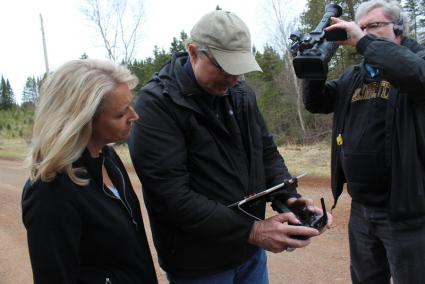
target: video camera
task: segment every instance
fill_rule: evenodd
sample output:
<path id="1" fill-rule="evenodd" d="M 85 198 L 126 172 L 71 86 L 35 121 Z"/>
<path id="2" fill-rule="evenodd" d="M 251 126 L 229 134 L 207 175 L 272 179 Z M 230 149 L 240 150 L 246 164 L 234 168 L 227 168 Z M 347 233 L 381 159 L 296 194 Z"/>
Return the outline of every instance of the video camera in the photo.
<path id="1" fill-rule="evenodd" d="M 333 41 L 342 41 L 347 39 L 347 34 L 345 30 L 341 29 L 336 29 L 329 32 L 323 30 L 330 25 L 330 17 L 340 17 L 342 13 L 342 8 L 336 4 L 330 4 L 325 7 L 325 14 L 315 29 L 307 35 L 303 36 L 299 33 L 293 33 L 289 36 L 292 41 L 291 50 L 292 55 L 296 57 L 293 60 L 293 64 L 295 72 L 298 78 L 307 79 L 326 79 L 328 71 L 328 63 L 338 47 L 338 45 Z"/>

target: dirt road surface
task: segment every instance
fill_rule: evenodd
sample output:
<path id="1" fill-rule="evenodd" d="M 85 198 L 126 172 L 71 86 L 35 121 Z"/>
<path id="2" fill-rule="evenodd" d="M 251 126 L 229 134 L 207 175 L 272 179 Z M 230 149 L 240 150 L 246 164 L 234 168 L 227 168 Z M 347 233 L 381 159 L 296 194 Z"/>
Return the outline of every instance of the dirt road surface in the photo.
<path id="1" fill-rule="evenodd" d="M 271 284 L 307 284 L 350 283 L 347 230 L 347 224 L 349 209 L 349 197 L 344 193 L 341 197 L 337 208 L 333 211 L 334 221 L 333 228 L 322 235 L 313 239 L 311 244 L 305 248 L 296 250 L 292 252 L 285 252 L 277 254 L 268 253 L 269 277 Z M 23 168 L 22 161 L 0 159 L 0 284 L 21 284 L 32 283 L 32 275 L 27 246 L 25 229 L 22 223 L 20 202 L 22 187 L 26 178 L 26 172 Z M 299 183 L 299 191 L 303 196 L 310 197 L 318 204 L 321 196 L 325 197 L 327 207 L 331 207 L 332 203 L 328 179 L 323 179 L 304 177 Z M 152 243 L 150 238 L 150 243 L 156 266 L 160 283 L 167 283 L 164 272 L 158 266 Z M 140 185 L 134 173 L 130 172 L 133 184 L 140 197 Z M 149 238 L 151 237 L 146 211 L 144 211 L 144 218 Z M 275 214 L 270 210 L 267 215 Z"/>

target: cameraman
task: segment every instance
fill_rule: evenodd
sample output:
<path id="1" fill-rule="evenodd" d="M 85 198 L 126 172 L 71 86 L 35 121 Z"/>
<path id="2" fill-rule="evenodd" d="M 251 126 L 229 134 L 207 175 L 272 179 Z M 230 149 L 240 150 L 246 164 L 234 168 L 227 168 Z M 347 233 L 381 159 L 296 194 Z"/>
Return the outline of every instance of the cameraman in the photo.
<path id="1" fill-rule="evenodd" d="M 333 113 L 332 156 L 332 189 L 336 203 L 345 182 L 352 199 L 351 213 L 349 225 L 349 235 L 351 258 L 351 275 L 353 283 L 390 283 L 391 276 L 394 283 L 424 283 L 423 272 L 425 264 L 425 50 L 416 41 L 406 38 L 408 24 L 397 1 L 373 0 L 359 4 L 354 22 L 349 22 L 336 18 L 332 18 L 332 24 L 325 30 L 344 29 L 347 33 L 349 39 L 337 43 L 355 47 L 364 58 L 363 63 L 351 67 L 344 71 L 338 79 L 326 82 L 319 80 L 304 80 L 304 102 L 306 109 L 313 113 Z"/>

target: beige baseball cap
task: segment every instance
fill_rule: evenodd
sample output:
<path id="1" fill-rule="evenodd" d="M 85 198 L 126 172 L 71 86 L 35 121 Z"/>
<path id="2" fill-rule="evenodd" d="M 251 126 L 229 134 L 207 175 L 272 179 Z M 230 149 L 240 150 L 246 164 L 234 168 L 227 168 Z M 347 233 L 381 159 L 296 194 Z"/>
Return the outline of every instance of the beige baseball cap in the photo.
<path id="1" fill-rule="evenodd" d="M 251 39 L 249 30 L 245 23 L 236 15 L 232 12 L 220 10 L 216 10 L 203 16 L 195 25 L 192 29 L 190 35 L 190 39 L 198 43 L 206 45 L 210 50 L 218 64 L 228 73 L 232 75 L 241 75 L 253 71 L 262 71 L 255 58 L 251 50 Z"/>

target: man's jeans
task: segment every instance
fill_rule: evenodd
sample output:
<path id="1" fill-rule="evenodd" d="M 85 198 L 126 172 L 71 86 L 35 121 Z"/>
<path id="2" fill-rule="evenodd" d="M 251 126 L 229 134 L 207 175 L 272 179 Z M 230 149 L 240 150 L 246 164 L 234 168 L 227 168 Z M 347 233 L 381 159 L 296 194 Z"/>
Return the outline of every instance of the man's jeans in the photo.
<path id="1" fill-rule="evenodd" d="M 404 221 L 395 222 L 389 220 L 387 210 L 380 208 L 373 208 L 364 206 L 358 203 L 353 202 L 351 208 L 351 212 L 349 224 L 349 235 L 351 266 L 350 264 L 352 283 L 369 283 L 384 284 L 389 283 L 392 276 L 394 284 L 410 284 L 425 283 L 425 218 L 412 219 Z"/>
<path id="2" fill-rule="evenodd" d="M 170 274 L 166 274 L 171 284 L 268 284 L 267 259 L 266 252 L 262 249 L 259 249 L 254 255 L 253 257 L 243 264 L 234 269 L 224 271 L 216 274 L 200 277 L 176 277 Z"/>

